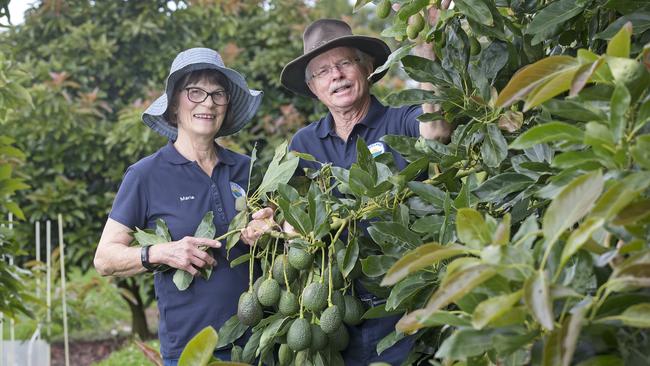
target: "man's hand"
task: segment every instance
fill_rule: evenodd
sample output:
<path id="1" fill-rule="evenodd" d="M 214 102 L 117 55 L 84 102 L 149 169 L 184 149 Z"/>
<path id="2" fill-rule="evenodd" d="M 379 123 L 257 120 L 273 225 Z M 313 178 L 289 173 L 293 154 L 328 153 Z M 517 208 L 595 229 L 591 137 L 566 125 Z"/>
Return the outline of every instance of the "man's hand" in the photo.
<path id="1" fill-rule="evenodd" d="M 274 214 L 274 210 L 269 207 L 259 210 L 252 214 L 252 219 L 246 227 L 241 230 L 241 240 L 248 245 L 253 245 L 260 236 L 278 226 L 273 219 Z"/>

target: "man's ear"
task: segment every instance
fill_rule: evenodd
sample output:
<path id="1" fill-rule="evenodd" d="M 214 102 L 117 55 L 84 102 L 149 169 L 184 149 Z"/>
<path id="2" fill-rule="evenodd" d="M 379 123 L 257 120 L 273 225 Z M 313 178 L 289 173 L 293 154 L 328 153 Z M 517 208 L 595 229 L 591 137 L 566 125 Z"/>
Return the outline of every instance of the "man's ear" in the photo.
<path id="1" fill-rule="evenodd" d="M 306 82 L 306 84 L 311 92 L 315 95 L 316 95 L 316 93 L 313 87 L 312 88 L 312 83 L 310 82 Z"/>

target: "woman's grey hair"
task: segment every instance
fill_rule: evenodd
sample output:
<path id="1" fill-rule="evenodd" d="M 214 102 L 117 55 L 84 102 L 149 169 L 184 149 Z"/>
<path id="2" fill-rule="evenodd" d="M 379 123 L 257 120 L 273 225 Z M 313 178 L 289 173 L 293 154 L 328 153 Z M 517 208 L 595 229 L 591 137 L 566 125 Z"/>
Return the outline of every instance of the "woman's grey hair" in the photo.
<path id="1" fill-rule="evenodd" d="M 353 48 L 359 60 L 358 63 L 366 67 L 373 67 L 374 59 L 373 57 L 357 48 Z M 306 68 L 305 69 L 305 81 L 308 82 L 312 79 L 312 73 L 309 69 L 309 63 L 308 63 Z"/>
<path id="2" fill-rule="evenodd" d="M 173 126 L 177 126 L 177 111 L 181 94 L 188 85 L 204 80 L 211 83 L 217 84 L 223 87 L 228 95 L 230 92 L 230 83 L 226 76 L 219 71 L 212 69 L 202 69 L 193 71 L 186 74 L 175 83 L 170 102 L 166 112 L 164 114 L 165 119 Z M 229 110 L 228 108 L 224 121 L 228 116 Z"/>

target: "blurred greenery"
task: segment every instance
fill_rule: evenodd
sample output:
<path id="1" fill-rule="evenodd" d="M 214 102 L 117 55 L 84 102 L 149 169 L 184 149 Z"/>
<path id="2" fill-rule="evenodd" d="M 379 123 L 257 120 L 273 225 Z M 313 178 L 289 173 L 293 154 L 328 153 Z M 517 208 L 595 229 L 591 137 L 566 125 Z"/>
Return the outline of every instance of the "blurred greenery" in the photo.
<path id="1" fill-rule="evenodd" d="M 133 366 L 148 365 L 152 363 L 148 360 L 133 341 L 124 347 L 119 350 L 114 352 L 107 358 L 101 361 L 91 364 L 95 366 Z M 146 344 L 156 349 L 159 348 L 159 342 L 156 340 L 146 342 Z"/>

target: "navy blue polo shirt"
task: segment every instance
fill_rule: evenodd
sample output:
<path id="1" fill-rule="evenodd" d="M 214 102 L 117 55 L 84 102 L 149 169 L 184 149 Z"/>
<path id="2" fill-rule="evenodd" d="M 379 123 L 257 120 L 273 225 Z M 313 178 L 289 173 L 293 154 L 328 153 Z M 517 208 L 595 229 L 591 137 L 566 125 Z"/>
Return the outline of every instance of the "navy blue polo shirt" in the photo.
<path id="1" fill-rule="evenodd" d="M 385 152 L 392 152 L 397 167 L 401 170 L 408 164 L 402 156 L 380 140 L 384 135 L 398 135 L 414 137 L 419 137 L 419 123 L 416 118 L 423 113 L 421 106 L 407 106 L 396 108 L 384 106 L 372 95 L 371 102 L 367 115 L 358 123 L 354 126 L 346 142 L 336 134 L 332 113 L 328 113 L 325 117 L 299 130 L 294 136 L 290 145 L 290 150 L 311 154 L 318 161 L 322 163 L 331 163 L 335 166 L 347 169 L 357 160 L 356 142 L 359 136 L 363 138 L 368 146 L 371 153 L 375 156 Z M 301 159 L 299 165 L 301 169 L 307 167 L 319 170 L 319 164 Z"/>
<path id="2" fill-rule="evenodd" d="M 244 193 L 248 182 L 249 158 L 216 145 L 218 162 L 210 178 L 196 163 L 185 159 L 170 142 L 154 154 L 144 158 L 128 168 L 113 204 L 109 217 L 131 228 L 154 228 L 156 219 L 162 218 L 168 225 L 172 239 L 177 241 L 185 236 L 192 236 L 207 211 L 213 211 L 217 237 L 226 232 L 230 222 L 237 213 L 235 209 L 235 196 Z M 178 358 L 187 342 L 204 327 L 211 325 L 217 330 L 236 312 L 239 295 L 248 289 L 249 273 L 247 265 L 231 268 L 224 247 L 211 251 L 217 263 L 208 281 L 197 275 L 188 289 L 180 292 L 172 282 L 174 270 L 155 274 L 154 278 L 156 297 L 160 313 L 159 334 L 162 356 L 166 358 Z M 248 251 L 248 247 L 240 242 L 231 251 L 229 258 L 234 259 Z"/>

